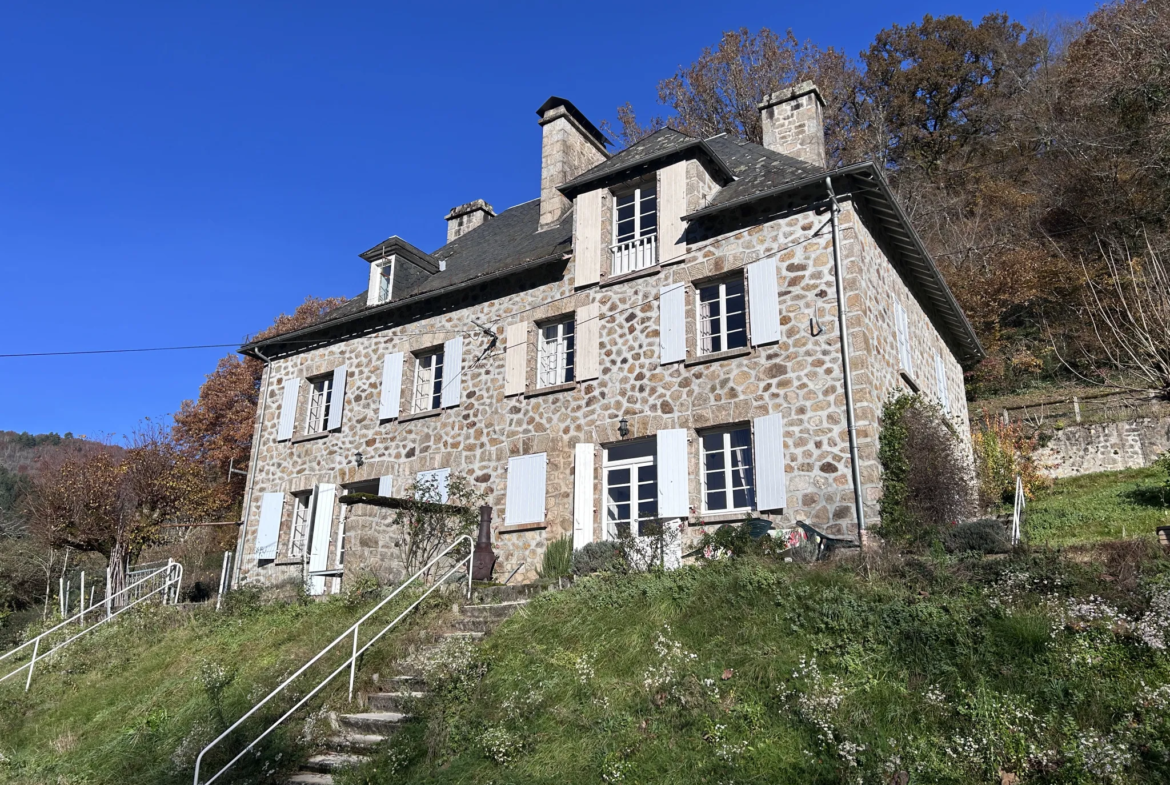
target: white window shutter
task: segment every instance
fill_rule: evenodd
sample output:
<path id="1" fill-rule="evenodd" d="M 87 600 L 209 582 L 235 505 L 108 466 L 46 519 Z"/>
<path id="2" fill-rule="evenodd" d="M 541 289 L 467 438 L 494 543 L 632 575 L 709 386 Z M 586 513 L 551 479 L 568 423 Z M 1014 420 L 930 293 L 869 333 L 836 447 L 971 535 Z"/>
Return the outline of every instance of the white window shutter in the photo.
<path id="1" fill-rule="evenodd" d="M 396 419 L 400 414 L 401 391 L 404 354 L 399 352 L 387 354 L 384 358 L 380 398 L 379 420 Z"/>
<path id="2" fill-rule="evenodd" d="M 755 455 L 756 493 L 757 509 L 761 511 L 782 509 L 787 506 L 783 417 L 779 412 L 755 419 L 753 436 Z"/>
<path id="3" fill-rule="evenodd" d="M 579 194 L 575 200 L 574 237 L 575 277 L 575 287 L 581 287 L 598 283 L 600 279 L 601 264 L 603 251 L 601 232 L 602 222 L 602 204 L 603 188 Z"/>
<path id="4" fill-rule="evenodd" d="M 935 363 L 936 385 L 936 392 L 939 404 L 942 408 L 944 412 L 949 414 L 950 406 L 945 364 L 940 353 L 936 352 L 934 357 Z"/>
<path id="5" fill-rule="evenodd" d="M 505 395 L 510 396 L 525 393 L 527 369 L 527 348 L 528 322 L 521 322 L 506 326 L 505 332 Z"/>
<path id="6" fill-rule="evenodd" d="M 658 232 L 660 239 L 659 259 L 664 264 L 681 259 L 686 253 L 685 231 L 687 223 L 681 218 L 687 213 L 686 196 L 686 169 L 687 163 L 684 159 L 659 170 L 658 199 L 659 212 L 658 219 Z"/>
<path id="7" fill-rule="evenodd" d="M 505 518 L 505 525 L 511 525 L 543 522 L 545 517 L 546 478 L 547 458 L 546 452 L 509 458 L 507 482 Z"/>
<path id="8" fill-rule="evenodd" d="M 335 503 L 337 486 L 333 484 L 322 484 L 317 486 L 314 505 L 312 529 L 308 562 L 309 573 L 326 569 L 332 529 L 333 514 Z M 316 595 L 324 593 L 324 576 L 310 576 L 310 593 Z"/>
<path id="9" fill-rule="evenodd" d="M 257 561 L 276 559 L 277 545 L 283 510 L 285 494 L 280 492 L 271 492 L 262 494 L 260 512 L 256 536 L 255 553 Z"/>
<path id="10" fill-rule="evenodd" d="M 592 542 L 594 538 L 595 494 L 594 470 L 595 464 L 595 446 L 591 443 L 577 443 L 574 449 L 575 462 L 574 477 L 574 508 L 573 544 L 575 550 Z"/>
<path id="11" fill-rule="evenodd" d="M 600 341 L 600 308 L 598 303 L 594 302 L 579 308 L 576 313 L 575 368 L 576 379 L 580 381 L 595 379 L 599 377 Z"/>
<path id="12" fill-rule="evenodd" d="M 685 297 L 685 284 L 679 283 L 662 288 L 659 301 L 660 313 L 660 363 L 664 364 L 686 360 Z"/>
<path id="13" fill-rule="evenodd" d="M 347 375 L 346 366 L 342 365 L 334 370 L 332 383 L 331 402 L 327 426 L 327 430 L 335 430 L 341 427 L 344 404 Z"/>
<path id="14" fill-rule="evenodd" d="M 750 338 L 753 346 L 780 341 L 781 329 L 779 311 L 776 262 L 774 257 L 752 263 L 746 266 L 746 280 L 749 298 Z"/>
<path id="15" fill-rule="evenodd" d="M 287 379 L 283 387 L 283 397 L 279 421 L 277 441 L 286 441 L 292 438 L 295 427 L 296 412 L 301 379 Z"/>
<path id="16" fill-rule="evenodd" d="M 416 477 L 416 484 L 420 485 L 433 483 L 435 489 L 440 503 L 447 503 L 449 499 L 449 480 L 450 468 L 443 468 L 441 469 L 419 472 Z"/>
<path id="17" fill-rule="evenodd" d="M 657 431 L 657 445 L 658 514 L 661 518 L 689 517 L 689 485 L 687 431 L 683 429 L 669 429 Z"/>
<path id="18" fill-rule="evenodd" d="M 899 357 L 900 364 L 903 371 L 912 376 L 913 372 L 911 349 L 907 312 L 900 302 L 895 302 L 895 316 Z"/>
<path id="19" fill-rule="evenodd" d="M 378 488 L 377 495 L 385 497 L 391 497 L 393 493 L 393 477 L 389 475 L 385 475 L 378 478 Z"/>
<path id="20" fill-rule="evenodd" d="M 462 380 L 462 370 L 463 336 L 458 336 L 445 342 L 444 349 L 443 387 L 441 393 L 441 408 L 458 407 L 461 398 Z"/>

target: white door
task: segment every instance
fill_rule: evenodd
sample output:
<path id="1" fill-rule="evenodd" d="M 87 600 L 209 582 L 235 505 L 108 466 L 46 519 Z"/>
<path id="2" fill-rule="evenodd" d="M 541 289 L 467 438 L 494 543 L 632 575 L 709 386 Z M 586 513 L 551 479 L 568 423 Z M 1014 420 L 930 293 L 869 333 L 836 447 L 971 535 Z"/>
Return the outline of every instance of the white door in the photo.
<path id="1" fill-rule="evenodd" d="M 309 574 L 309 592 L 314 595 L 324 594 L 325 581 L 323 576 L 313 576 L 313 572 L 326 570 L 331 536 L 334 505 L 336 494 L 336 484 L 322 484 L 318 486 L 316 502 L 314 507 L 308 564 Z"/>
<path id="2" fill-rule="evenodd" d="M 658 517 L 658 489 L 656 451 L 656 440 L 647 439 L 612 446 L 606 448 L 603 473 L 606 508 L 605 538 L 612 539 L 629 534 L 642 535 L 641 522 Z"/>

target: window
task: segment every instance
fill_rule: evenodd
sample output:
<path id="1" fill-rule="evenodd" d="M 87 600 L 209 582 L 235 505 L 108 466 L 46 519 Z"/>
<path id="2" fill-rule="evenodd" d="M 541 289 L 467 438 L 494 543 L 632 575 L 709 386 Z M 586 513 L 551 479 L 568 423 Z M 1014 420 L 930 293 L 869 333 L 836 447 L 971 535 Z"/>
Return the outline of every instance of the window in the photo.
<path id="1" fill-rule="evenodd" d="M 379 266 L 378 287 L 378 303 L 383 303 L 387 302 L 391 299 L 393 279 L 393 266 L 392 262 L 388 262 Z"/>
<path id="2" fill-rule="evenodd" d="M 610 275 L 618 275 L 646 268 L 657 263 L 656 237 L 657 233 L 657 217 L 656 186 L 652 182 L 615 196 L 613 258 Z"/>
<path id="3" fill-rule="evenodd" d="M 329 418 L 333 395 L 333 373 L 309 380 L 310 392 L 306 430 L 308 434 L 320 433 L 328 429 Z"/>
<path id="4" fill-rule="evenodd" d="M 443 382 L 444 351 L 438 350 L 416 356 L 413 404 L 413 411 L 417 413 L 440 408 Z"/>
<path id="5" fill-rule="evenodd" d="M 744 278 L 738 277 L 697 288 L 699 331 L 699 353 L 706 354 L 747 347 L 748 343 Z"/>
<path id="6" fill-rule="evenodd" d="M 611 446 L 605 450 L 604 476 L 606 507 L 606 536 L 610 539 L 631 534 L 642 535 L 642 523 L 655 519 L 658 514 L 658 486 L 656 452 L 656 441 L 651 439 Z"/>
<path id="7" fill-rule="evenodd" d="M 754 473 L 752 463 L 751 427 L 743 426 L 715 431 L 701 434 L 703 494 L 703 508 L 705 512 L 731 512 L 752 510 L 756 507 Z"/>
<path id="8" fill-rule="evenodd" d="M 548 387 L 574 381 L 575 339 L 575 320 L 569 319 L 540 326 L 538 377 L 538 387 Z"/>
<path id="9" fill-rule="evenodd" d="M 293 515 L 288 552 L 288 557 L 296 559 L 303 558 L 310 525 L 312 498 L 312 492 L 304 492 L 293 495 Z"/>
<path id="10" fill-rule="evenodd" d="M 449 488 L 450 468 L 441 469 L 419 472 L 416 476 L 416 481 L 415 485 L 416 497 L 426 501 L 445 503 L 449 502 Z"/>

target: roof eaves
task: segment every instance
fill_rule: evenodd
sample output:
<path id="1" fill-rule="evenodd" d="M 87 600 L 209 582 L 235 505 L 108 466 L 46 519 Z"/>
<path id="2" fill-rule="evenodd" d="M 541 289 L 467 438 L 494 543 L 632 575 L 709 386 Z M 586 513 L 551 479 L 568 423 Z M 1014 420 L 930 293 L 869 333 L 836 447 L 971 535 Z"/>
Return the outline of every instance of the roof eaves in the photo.
<path id="1" fill-rule="evenodd" d="M 587 173 L 556 188 L 567 198 L 572 199 L 578 194 L 607 183 L 615 183 L 623 181 L 631 170 L 648 166 L 669 158 L 695 150 L 702 152 L 712 163 L 716 169 L 724 178 L 724 183 L 730 182 L 736 179 L 733 173 L 726 164 L 712 149 L 705 140 L 695 139 L 677 147 L 664 150 L 633 160 L 627 165 L 615 170 L 610 170 L 591 176 Z"/>
<path id="2" fill-rule="evenodd" d="M 368 262 L 374 262 L 394 254 L 400 255 L 425 270 L 433 274 L 439 272 L 441 268 L 440 261 L 398 236 L 393 236 L 358 255 Z"/>

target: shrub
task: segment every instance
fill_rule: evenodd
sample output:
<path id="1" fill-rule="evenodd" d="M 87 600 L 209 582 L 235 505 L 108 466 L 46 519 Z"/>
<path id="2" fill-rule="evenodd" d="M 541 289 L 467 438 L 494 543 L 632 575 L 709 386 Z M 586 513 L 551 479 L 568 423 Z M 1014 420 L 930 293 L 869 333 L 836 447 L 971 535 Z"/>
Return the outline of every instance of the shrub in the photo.
<path id="1" fill-rule="evenodd" d="M 879 458 L 882 468 L 881 526 L 884 537 L 920 544 L 937 540 L 946 527 L 971 513 L 973 506 L 973 480 L 963 444 L 940 408 L 917 395 L 904 394 L 890 399 L 883 408 L 879 450 Z"/>
<path id="2" fill-rule="evenodd" d="M 540 577 L 547 580 L 558 580 L 573 574 L 573 545 L 571 536 L 566 536 L 552 542 L 547 545 L 543 558 L 542 567 L 537 571 Z"/>
<path id="3" fill-rule="evenodd" d="M 405 505 L 396 514 L 395 523 L 403 527 L 408 539 L 405 562 L 405 573 L 412 574 L 428 563 L 459 536 L 474 534 L 479 522 L 478 508 L 484 501 L 486 495 L 461 475 L 453 474 L 448 477 L 446 500 L 444 500 L 437 481 L 430 479 L 419 480 L 411 485 L 404 496 Z M 453 555 L 462 556 L 457 550 Z"/>
<path id="4" fill-rule="evenodd" d="M 1163 502 L 1170 506 L 1170 451 L 1167 451 L 1154 462 L 1154 466 L 1162 471 L 1167 476 L 1163 479 L 1162 490 Z"/>
<path id="5" fill-rule="evenodd" d="M 1026 499 L 1034 498 L 1035 491 L 1047 483 L 1034 457 L 1034 453 L 1038 445 L 1038 437 L 1027 433 L 1023 425 L 1018 423 L 1007 424 L 986 414 L 980 428 L 974 431 L 972 437 L 977 484 L 980 504 L 986 509 L 1013 502 L 1017 475 L 1022 477 Z"/>
<path id="6" fill-rule="evenodd" d="M 625 572 L 625 566 L 620 550 L 614 541 L 599 541 L 587 544 L 572 553 L 572 574 L 579 576 L 587 575 L 599 572 Z"/>
<path id="7" fill-rule="evenodd" d="M 948 552 L 1008 553 L 1012 548 L 1003 524 L 996 519 L 981 519 L 960 523 L 948 531 L 944 537 L 944 546 Z"/>

